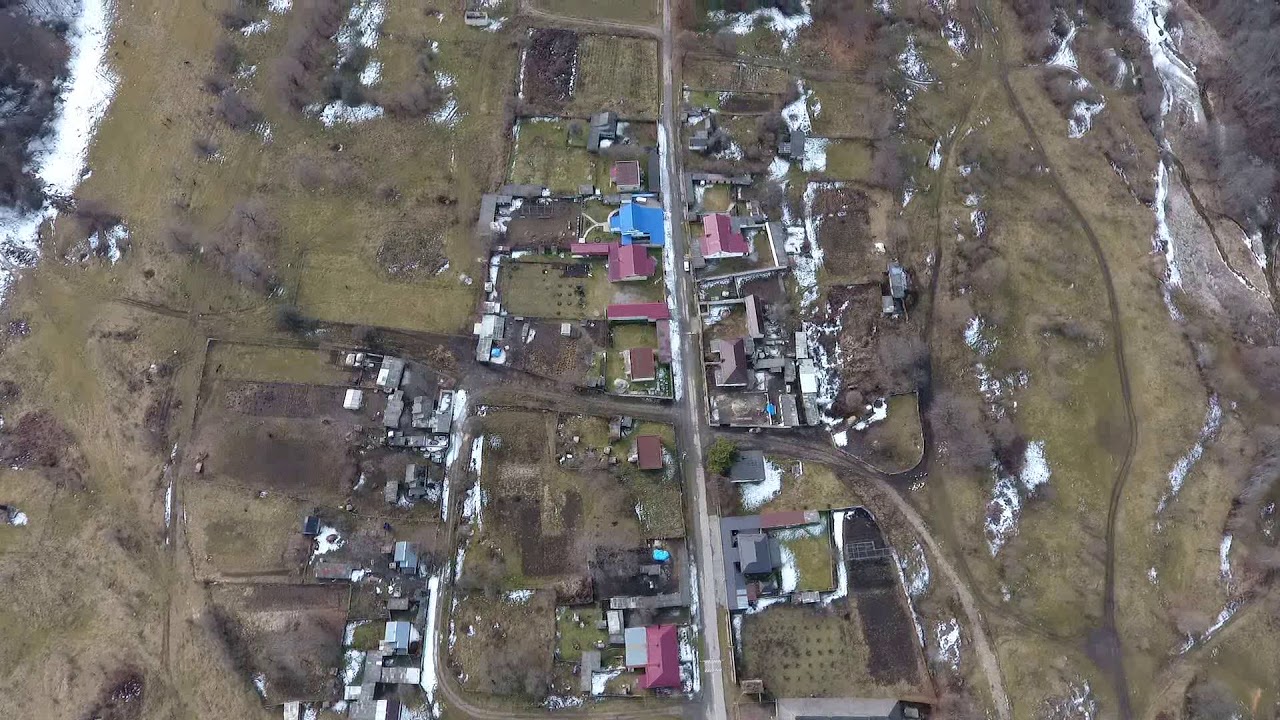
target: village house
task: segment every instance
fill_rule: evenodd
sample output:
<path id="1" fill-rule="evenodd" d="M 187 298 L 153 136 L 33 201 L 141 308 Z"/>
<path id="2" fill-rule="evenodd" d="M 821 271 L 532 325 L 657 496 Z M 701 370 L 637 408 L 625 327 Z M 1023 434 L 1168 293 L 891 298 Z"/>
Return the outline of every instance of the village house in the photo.
<path id="1" fill-rule="evenodd" d="M 661 438 L 655 435 L 640 435 L 635 438 L 633 452 L 637 466 L 642 470 L 660 470 L 664 468 L 664 462 Z"/>
<path id="2" fill-rule="evenodd" d="M 740 231 L 734 229 L 732 218 L 725 213 L 713 213 L 703 218 L 703 232 L 700 242 L 702 256 L 708 260 L 745 256 L 751 253 L 750 245 Z"/>
<path id="3" fill-rule="evenodd" d="M 650 302 L 648 303 L 618 303 L 609 305 L 606 309 L 606 318 L 611 322 L 628 322 L 639 321 L 654 322 L 670 320 L 670 311 L 665 302 Z"/>
<path id="4" fill-rule="evenodd" d="M 729 480 L 735 483 L 756 482 L 766 480 L 765 454 L 761 451 L 757 450 L 745 450 L 739 452 L 737 457 L 729 471 Z"/>
<path id="5" fill-rule="evenodd" d="M 631 670 L 643 670 L 644 674 L 637 683 L 643 689 L 678 688 L 680 684 L 679 642 L 676 625 L 658 625 L 654 626 L 627 628 L 624 633 L 624 657 L 627 668 Z"/>
<path id="6" fill-rule="evenodd" d="M 713 344 L 713 350 L 718 357 L 714 375 L 717 387 L 742 388 L 747 387 L 749 376 L 747 338 L 737 338 L 733 340 L 716 339 Z"/>
<path id="7" fill-rule="evenodd" d="M 775 570 L 781 563 L 780 548 L 769 531 L 814 524 L 822 519 L 816 510 L 766 513 L 751 516 L 723 517 L 720 522 L 722 550 L 726 588 L 726 604 L 730 611 L 744 610 L 755 605 L 760 597 L 776 595 L 778 591 Z"/>
<path id="8" fill-rule="evenodd" d="M 642 188 L 640 162 L 633 160 L 624 160 L 613 163 L 610 172 L 611 180 L 620 192 L 639 192 Z"/>
<path id="9" fill-rule="evenodd" d="M 656 379 L 656 354 L 654 348 L 631 348 L 623 352 L 625 371 L 629 380 L 637 382 L 652 381 Z"/>
<path id="10" fill-rule="evenodd" d="M 609 230 L 621 236 L 621 244 L 641 243 L 661 247 L 665 244 L 665 228 L 664 213 L 661 205 L 629 201 L 623 203 L 619 209 L 609 216 Z"/>
<path id="11" fill-rule="evenodd" d="M 609 245 L 608 258 L 608 275 L 610 282 L 627 282 L 648 279 L 655 274 L 657 267 L 657 261 L 649 255 L 646 247 L 641 245 L 623 245 L 619 243 L 614 243 Z"/>

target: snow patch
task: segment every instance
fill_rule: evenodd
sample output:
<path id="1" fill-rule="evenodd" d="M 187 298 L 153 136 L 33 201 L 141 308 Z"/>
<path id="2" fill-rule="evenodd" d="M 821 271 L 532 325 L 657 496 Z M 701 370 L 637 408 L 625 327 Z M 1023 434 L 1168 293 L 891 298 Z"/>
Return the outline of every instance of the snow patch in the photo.
<path id="1" fill-rule="evenodd" d="M 1176 498 L 1188 475 L 1202 456 L 1208 443 L 1215 438 L 1221 426 L 1222 410 L 1218 396 L 1214 393 L 1209 399 L 1205 418 L 1196 440 L 1188 451 L 1177 460 L 1168 474 L 1169 491 L 1160 498 L 1156 511 L 1157 515 L 1162 513 L 1170 501 Z"/>
<path id="2" fill-rule="evenodd" d="M 438 606 L 440 594 L 440 575 L 432 575 L 428 582 L 429 597 L 427 625 L 423 634 L 422 650 L 423 660 L 421 676 L 419 685 L 424 692 L 434 717 L 440 717 L 440 709 L 435 700 L 435 691 L 437 687 L 437 655 L 439 643 L 437 638 L 438 624 Z"/>
<path id="3" fill-rule="evenodd" d="M 942 141 L 940 137 L 935 143 L 928 159 L 928 166 L 931 170 L 936 171 L 940 168 L 942 160 Z"/>
<path id="4" fill-rule="evenodd" d="M 953 618 L 945 622 L 938 623 L 935 629 L 938 647 L 937 659 L 955 671 L 959 671 L 961 656 L 961 633 L 957 619 Z"/>
<path id="5" fill-rule="evenodd" d="M 326 525 L 322 525 L 315 539 L 315 547 L 311 556 L 314 558 L 331 553 L 342 548 L 346 542 L 337 529 Z"/>
<path id="6" fill-rule="evenodd" d="M 505 599 L 508 603 L 522 605 L 527 605 L 534 595 L 533 589 L 519 589 L 506 592 Z"/>
<path id="7" fill-rule="evenodd" d="M 1091 127 L 1093 117 L 1102 111 L 1105 106 L 1105 99 L 1099 96 L 1099 100 L 1095 102 L 1081 99 L 1076 101 L 1073 106 L 1068 121 L 1068 136 L 1073 139 L 1080 139 Z"/>
<path id="8" fill-rule="evenodd" d="M 886 420 L 888 415 L 887 404 L 887 399 L 881 397 L 873 405 L 867 406 L 870 414 L 866 417 L 853 425 L 853 429 L 859 431 L 864 431 L 873 424 Z"/>
<path id="9" fill-rule="evenodd" d="M 788 16 L 775 8 L 764 8 L 748 13 L 729 13 L 719 10 L 708 13 L 709 20 L 714 24 L 723 25 L 724 30 L 737 35 L 747 35 L 758 24 L 766 25 L 779 36 L 783 51 L 791 50 L 800 31 L 812 23 L 811 6 L 810 0 L 800 0 L 800 12 Z"/>
<path id="10" fill-rule="evenodd" d="M 765 467 L 765 479 L 758 482 L 746 483 L 738 483 L 742 505 L 745 510 L 753 510 L 760 507 L 778 495 L 781 491 L 783 470 L 767 456 L 764 463 Z"/>

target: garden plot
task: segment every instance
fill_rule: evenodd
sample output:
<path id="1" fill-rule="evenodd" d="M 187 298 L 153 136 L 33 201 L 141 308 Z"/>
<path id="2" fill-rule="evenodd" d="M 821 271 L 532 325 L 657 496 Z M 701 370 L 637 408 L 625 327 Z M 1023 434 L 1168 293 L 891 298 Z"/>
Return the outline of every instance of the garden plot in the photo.
<path id="1" fill-rule="evenodd" d="M 511 589 L 554 588 L 565 601 L 592 597 L 587 565 L 602 548 L 625 549 L 641 547 L 647 537 L 680 537 L 683 533 L 680 485 L 672 461 L 665 472 L 641 471 L 626 461 L 632 438 L 623 438 L 610 447 L 604 419 L 563 419 L 553 413 L 497 412 L 484 417 L 478 449 L 482 457 L 477 485 L 467 495 L 478 500 L 468 516 L 476 532 L 466 549 L 462 585 Z M 621 458 L 617 466 L 609 465 L 610 455 Z M 668 456 L 675 446 L 668 441 Z"/>
<path id="2" fill-rule="evenodd" d="M 568 113 L 578 117 L 586 117 L 606 109 L 615 112 L 624 120 L 657 121 L 659 106 L 659 70 L 657 41 L 650 39 L 600 35 L 588 35 L 581 38 L 578 51 L 578 70 Z"/>
<path id="3" fill-rule="evenodd" d="M 886 126 L 892 125 L 892 108 L 874 85 L 866 84 L 815 81 L 809 84 L 811 95 L 809 101 L 813 133 L 821 137 L 839 139 L 870 140 L 881 136 Z"/>
<path id="4" fill-rule="evenodd" d="M 504 262 L 500 265 L 498 287 L 503 304 L 513 315 L 551 319 L 595 319 L 602 318 L 609 303 L 613 301 L 616 284 L 609 283 L 606 266 L 599 262 L 547 259 L 530 257 L 515 261 Z"/>
<path id="5" fill-rule="evenodd" d="M 849 599 L 842 599 L 825 606 L 774 605 L 763 611 L 742 616 L 738 633 L 741 656 L 738 667 L 738 676 L 762 679 L 769 692 L 777 697 L 866 697 L 876 685 L 870 679 L 867 666 L 868 651 L 860 631 L 857 612 L 851 608 Z"/>
<path id="6" fill-rule="evenodd" d="M 529 34 L 529 44 L 523 55 L 519 91 L 520 100 L 536 113 L 554 114 L 563 108 L 573 93 L 578 67 L 579 36 L 572 31 L 546 28 L 533 28 Z"/>
<path id="7" fill-rule="evenodd" d="M 207 621 L 247 680 L 252 682 L 267 705 L 277 705 L 292 701 L 327 701 L 332 699 L 334 672 L 340 663 L 347 607 L 348 589 L 339 586 L 256 585 L 218 585 L 211 590 L 213 610 Z"/>
<path id="8" fill-rule="evenodd" d="M 658 0 L 629 0 L 625 3 L 614 0 L 534 0 L 532 4 L 540 9 L 554 14 L 585 18 L 593 20 L 611 20 L 632 23 L 655 23 L 660 13 Z"/>

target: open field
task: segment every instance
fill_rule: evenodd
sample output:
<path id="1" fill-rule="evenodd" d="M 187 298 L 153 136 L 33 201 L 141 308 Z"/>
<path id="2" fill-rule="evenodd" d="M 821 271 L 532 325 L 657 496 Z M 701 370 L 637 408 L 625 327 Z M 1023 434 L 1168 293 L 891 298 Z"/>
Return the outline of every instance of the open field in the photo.
<path id="1" fill-rule="evenodd" d="M 656 22 L 660 14 L 659 3 L 655 0 L 629 0 L 625 3 L 614 0 L 534 0 L 533 5 L 542 10 L 555 14 L 594 19 L 603 19 L 642 24 L 651 24 Z"/>
<path id="2" fill-rule="evenodd" d="M 815 136 L 842 139 L 869 139 L 880 136 L 884 113 L 890 109 L 874 86 L 849 83 L 814 82 L 809 86 L 813 94 L 809 101 Z"/>
<path id="3" fill-rule="evenodd" d="M 728 61 L 698 59 L 687 63 L 684 68 L 686 85 L 695 90 L 783 94 L 794 84 L 784 70 Z"/>
<path id="4" fill-rule="evenodd" d="M 864 430 L 848 429 L 846 436 L 848 440 L 847 451 L 869 462 L 887 472 L 900 472 L 913 467 L 920 462 L 924 448 L 919 406 L 916 393 L 890 396 L 887 400 L 887 417 L 882 421 L 871 424 Z"/>
<path id="5" fill-rule="evenodd" d="M 656 120 L 658 115 L 658 90 L 659 86 L 657 44 L 655 40 L 592 34 L 581 37 L 578 51 L 578 75 L 569 109 L 570 114 L 585 117 L 602 110 L 612 110 L 625 120 Z M 642 6 L 647 0 L 640 0 Z"/>

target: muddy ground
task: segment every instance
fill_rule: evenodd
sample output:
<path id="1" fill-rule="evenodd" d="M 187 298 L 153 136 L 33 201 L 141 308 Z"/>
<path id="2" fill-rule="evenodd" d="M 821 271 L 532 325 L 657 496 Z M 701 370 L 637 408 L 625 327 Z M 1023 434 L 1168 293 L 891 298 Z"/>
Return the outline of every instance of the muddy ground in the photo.
<path id="1" fill-rule="evenodd" d="M 222 638 L 226 651 L 248 682 L 260 675 L 265 682 L 265 701 L 270 705 L 294 700 L 315 701 L 335 699 L 339 685 L 335 671 L 339 664 L 347 610 L 348 588 L 338 586 L 255 585 L 218 585 L 211 590 L 212 609 L 206 619 L 217 636 Z"/>
<path id="2" fill-rule="evenodd" d="M 553 111 L 562 109 L 572 93 L 577 60 L 579 39 L 576 33 L 566 30 L 546 28 L 537 28 L 531 33 L 522 71 L 522 85 L 524 102 L 531 111 L 554 113 Z"/>
<path id="3" fill-rule="evenodd" d="M 513 249 L 560 250 L 580 237 L 582 204 L 575 200 L 553 200 L 526 204 L 513 212 L 507 226 L 505 245 Z"/>

